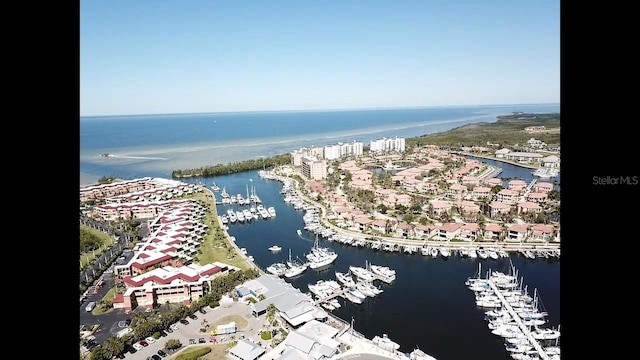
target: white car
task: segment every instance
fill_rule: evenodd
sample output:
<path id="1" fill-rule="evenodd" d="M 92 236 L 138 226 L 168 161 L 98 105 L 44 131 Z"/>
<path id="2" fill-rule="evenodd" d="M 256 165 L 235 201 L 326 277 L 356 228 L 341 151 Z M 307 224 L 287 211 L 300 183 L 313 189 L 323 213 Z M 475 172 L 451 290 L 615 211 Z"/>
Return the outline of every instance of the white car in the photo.
<path id="1" fill-rule="evenodd" d="M 175 324 L 170 325 L 170 327 L 172 330 L 177 331 L 179 327 L 178 327 L 177 323 L 173 323 Z"/>
<path id="2" fill-rule="evenodd" d="M 150 344 L 154 343 L 156 341 L 154 337 L 148 337 L 144 339 Z"/>
<path id="3" fill-rule="evenodd" d="M 132 345 L 134 349 L 135 349 L 139 351 L 143 349 L 144 347 L 138 342 L 137 342 Z"/>

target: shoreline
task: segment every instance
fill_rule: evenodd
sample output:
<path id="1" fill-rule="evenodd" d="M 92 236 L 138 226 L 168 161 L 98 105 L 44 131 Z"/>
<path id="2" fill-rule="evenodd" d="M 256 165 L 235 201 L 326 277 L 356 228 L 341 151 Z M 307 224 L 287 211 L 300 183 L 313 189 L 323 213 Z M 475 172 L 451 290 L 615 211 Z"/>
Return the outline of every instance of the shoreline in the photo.
<path id="1" fill-rule="evenodd" d="M 384 236 L 365 234 L 361 232 L 344 229 L 330 223 L 327 218 L 326 209 L 315 201 L 307 197 L 299 191 L 297 180 L 291 179 L 297 184 L 293 187 L 297 197 L 298 195 L 304 202 L 313 206 L 318 209 L 320 225 L 324 228 L 346 236 L 364 238 L 365 246 L 370 248 L 371 245 L 378 242 L 404 246 L 416 246 L 419 248 L 428 247 L 446 247 L 458 250 L 464 248 L 490 248 L 502 250 L 509 252 L 538 251 L 551 251 L 560 249 L 560 242 L 523 242 L 485 241 L 472 241 L 428 240 L 407 239 L 403 238 Z M 283 176 L 273 174 L 274 179 L 283 182 Z M 366 238 L 373 238 L 376 240 L 370 240 Z M 286 180 L 291 178 L 284 177 Z"/>

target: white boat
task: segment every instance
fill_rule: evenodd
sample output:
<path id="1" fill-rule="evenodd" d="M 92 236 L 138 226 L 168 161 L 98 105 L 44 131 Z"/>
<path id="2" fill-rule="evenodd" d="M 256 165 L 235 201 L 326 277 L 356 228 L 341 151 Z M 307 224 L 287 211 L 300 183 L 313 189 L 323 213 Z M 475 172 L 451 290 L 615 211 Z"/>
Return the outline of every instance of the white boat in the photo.
<path id="1" fill-rule="evenodd" d="M 523 353 L 532 349 L 534 347 L 529 344 L 516 344 L 508 343 L 509 342 L 505 343 L 505 349 L 510 352 L 517 353 Z"/>
<path id="2" fill-rule="evenodd" d="M 539 340 L 554 340 L 559 338 L 560 336 L 560 332 L 559 330 L 540 328 L 535 328 L 537 329 L 531 331 L 531 334 L 534 339 Z"/>
<path id="3" fill-rule="evenodd" d="M 477 249 L 472 248 L 468 248 L 468 255 L 470 258 L 474 258 L 474 259 L 478 257 L 476 250 Z"/>
<path id="4" fill-rule="evenodd" d="M 297 276 L 301 274 L 306 270 L 308 266 L 297 259 L 293 260 L 291 256 L 291 248 L 289 251 L 289 258 L 286 264 L 289 268 L 285 271 L 284 276 L 287 278 L 292 278 Z"/>
<path id="5" fill-rule="evenodd" d="M 356 285 L 355 280 L 354 282 L 353 278 L 350 273 L 345 273 L 336 271 L 335 273 L 336 277 L 337 280 L 345 286 L 348 287 L 352 287 Z"/>
<path id="6" fill-rule="evenodd" d="M 275 217 L 276 215 L 276 211 L 274 207 L 272 206 L 271 206 L 267 208 L 267 211 L 270 216 L 271 217 Z"/>
<path id="7" fill-rule="evenodd" d="M 337 298 L 333 298 L 328 301 L 327 302 L 333 306 L 335 308 L 340 308 L 341 306 L 341 305 Z"/>
<path id="8" fill-rule="evenodd" d="M 354 295 L 348 291 L 347 291 L 343 293 L 343 297 L 347 299 L 349 301 L 356 304 L 360 304 L 363 302 L 363 298 L 358 297 Z"/>
<path id="9" fill-rule="evenodd" d="M 371 272 L 379 276 L 379 278 L 383 281 L 387 283 L 389 283 L 393 282 L 396 278 L 396 270 L 392 269 L 387 266 L 385 266 L 370 264 L 370 268 Z"/>
<path id="10" fill-rule="evenodd" d="M 420 349 L 416 348 L 416 349 L 412 351 L 409 355 L 409 359 L 412 360 L 437 360 L 436 358 L 426 353 Z"/>
<path id="11" fill-rule="evenodd" d="M 441 247 L 438 249 L 440 254 L 443 258 L 448 258 L 450 255 L 450 250 L 448 248 L 444 247 Z"/>
<path id="12" fill-rule="evenodd" d="M 438 248 L 434 247 L 433 247 L 431 248 L 430 249 L 430 255 L 434 258 L 438 256 L 439 252 L 438 253 Z"/>
<path id="13" fill-rule="evenodd" d="M 338 255 L 335 251 L 327 247 L 320 247 L 318 244 L 318 236 L 316 233 L 316 238 L 313 246 L 310 252 L 306 256 L 308 263 L 309 267 L 313 269 L 317 269 L 325 267 L 333 263 L 337 259 Z"/>
<path id="14" fill-rule="evenodd" d="M 325 309 L 330 311 L 335 310 L 335 306 L 334 305 L 328 302 L 322 302 L 321 305 Z"/>
<path id="15" fill-rule="evenodd" d="M 372 272 L 371 272 L 365 268 L 356 266 L 350 266 L 349 269 L 350 273 L 357 277 L 359 279 L 363 281 L 372 281 L 374 280 L 374 276 Z"/>
<path id="16" fill-rule="evenodd" d="M 520 338 L 523 334 L 522 330 L 520 329 L 518 325 L 508 324 L 497 327 L 496 329 L 492 330 L 492 334 L 507 338 L 515 337 L 520 336 Z"/>
<path id="17" fill-rule="evenodd" d="M 295 260 L 289 264 L 289 267 L 285 272 L 284 276 L 287 278 L 292 278 L 297 276 L 303 273 L 307 269 L 307 265 Z"/>
<path id="18" fill-rule="evenodd" d="M 266 268 L 266 271 L 274 275 L 279 276 L 283 276 L 288 268 L 286 264 L 278 262 L 270 265 Z"/>
<path id="19" fill-rule="evenodd" d="M 302 231 L 299 229 L 296 230 L 298 236 L 302 236 Z"/>
<path id="20" fill-rule="evenodd" d="M 546 167 L 542 166 L 544 167 L 540 167 L 533 172 L 531 173 L 535 176 L 542 178 L 550 178 L 555 177 L 560 173 L 559 169 L 550 167 Z"/>
<path id="21" fill-rule="evenodd" d="M 488 254 L 486 250 L 482 248 L 478 248 L 476 251 L 477 253 L 477 257 L 479 257 L 481 259 L 486 259 L 488 258 Z"/>
<path id="22" fill-rule="evenodd" d="M 372 288 L 367 285 L 371 283 L 362 282 L 358 282 L 356 285 L 356 289 L 358 290 L 366 296 L 369 297 L 373 297 L 377 295 L 377 293 L 371 289 Z"/>
<path id="23" fill-rule="evenodd" d="M 492 249 L 487 249 L 487 253 L 488 257 L 494 260 L 497 260 L 499 257 L 498 252 L 496 250 Z"/>
<path id="24" fill-rule="evenodd" d="M 387 334 L 383 334 L 382 337 L 378 336 L 374 336 L 372 340 L 373 343 L 379 347 L 388 351 L 394 352 L 400 348 L 400 345 L 397 343 L 388 338 Z"/>
<path id="25" fill-rule="evenodd" d="M 351 287 L 347 289 L 346 293 L 349 293 L 363 300 L 368 296 L 366 295 L 359 290 L 358 291 L 357 287 Z"/>
<path id="26" fill-rule="evenodd" d="M 281 251 L 282 248 L 280 246 L 274 245 L 268 248 L 268 250 L 272 252 L 276 252 Z"/>
<path id="27" fill-rule="evenodd" d="M 213 191 L 220 191 L 220 187 L 214 182 L 213 182 L 211 187 Z"/>

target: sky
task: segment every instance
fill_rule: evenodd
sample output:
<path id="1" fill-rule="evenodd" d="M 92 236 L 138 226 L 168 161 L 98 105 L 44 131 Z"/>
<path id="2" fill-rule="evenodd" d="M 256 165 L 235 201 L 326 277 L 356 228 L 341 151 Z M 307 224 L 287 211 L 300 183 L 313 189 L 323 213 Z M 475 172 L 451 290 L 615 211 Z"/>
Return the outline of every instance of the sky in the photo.
<path id="1" fill-rule="evenodd" d="M 515 104 L 560 103 L 560 0 L 386 0 L 295 0 L 250 1 L 202 0 L 80 0 L 80 116 L 260 111 L 380 108 Z"/>

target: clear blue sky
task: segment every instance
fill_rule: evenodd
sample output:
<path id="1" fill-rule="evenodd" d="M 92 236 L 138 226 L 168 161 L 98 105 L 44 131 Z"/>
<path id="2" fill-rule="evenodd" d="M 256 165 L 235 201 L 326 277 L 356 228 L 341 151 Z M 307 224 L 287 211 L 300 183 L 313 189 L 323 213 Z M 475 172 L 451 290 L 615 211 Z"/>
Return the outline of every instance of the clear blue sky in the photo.
<path id="1" fill-rule="evenodd" d="M 176 0 L 80 0 L 80 116 L 140 114 L 363 108 L 507 104 L 560 103 L 560 0 L 554 0 L 361 0 L 274 0 L 270 1 Z"/>

